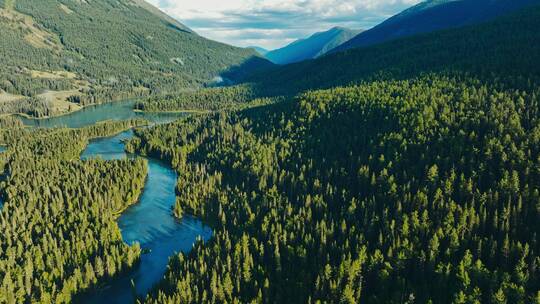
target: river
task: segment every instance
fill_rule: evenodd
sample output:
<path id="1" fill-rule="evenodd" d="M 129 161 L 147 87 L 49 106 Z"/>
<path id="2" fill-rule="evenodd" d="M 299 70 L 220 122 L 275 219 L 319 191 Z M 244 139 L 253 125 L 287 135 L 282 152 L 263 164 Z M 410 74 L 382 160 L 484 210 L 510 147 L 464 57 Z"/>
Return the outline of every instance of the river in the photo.
<path id="1" fill-rule="evenodd" d="M 208 241 L 212 234 L 211 229 L 205 226 L 196 218 L 188 217 L 178 220 L 173 217 L 172 210 L 176 199 L 175 190 L 177 175 L 167 164 L 158 160 L 148 158 L 148 174 L 145 186 L 138 203 L 127 209 L 117 221 L 124 241 L 128 244 L 139 243 L 144 252 L 149 252 L 142 255 L 140 262 L 133 270 L 113 280 L 106 285 L 98 289 L 79 296 L 74 301 L 78 303 L 123 303 L 134 303 L 134 297 L 131 281 L 135 282 L 135 289 L 138 296 L 145 296 L 151 288 L 162 279 L 167 267 L 169 257 L 178 252 L 189 252 L 198 237 Z M 91 106 L 63 116 L 46 119 L 35 119 L 21 118 L 24 124 L 30 127 L 50 128 L 59 127 L 79 128 L 92 125 L 99 122 L 109 120 L 123 120 L 135 118 L 143 118 L 155 123 L 166 123 L 177 119 L 185 114 L 173 113 L 140 113 L 132 111 L 135 101 L 124 101 Z M 82 159 L 98 157 L 107 160 L 121 159 L 127 157 L 136 157 L 126 155 L 123 141 L 134 136 L 131 130 L 112 137 L 96 139 L 91 141 L 81 155 Z"/>
<path id="2" fill-rule="evenodd" d="M 131 280 L 135 282 L 136 292 L 139 296 L 146 295 L 153 285 L 159 282 L 165 273 L 169 257 L 180 251 L 188 252 L 199 237 L 207 241 L 212 235 L 211 229 L 203 225 L 202 222 L 192 217 L 185 217 L 181 220 L 174 219 L 172 210 L 175 200 L 175 190 L 177 175 L 167 164 L 158 160 L 148 158 L 148 175 L 144 190 L 138 203 L 127 209 L 118 220 L 118 224 L 125 242 L 131 244 L 138 242 L 143 250 L 150 252 L 141 256 L 140 264 L 132 271 L 112 281 L 109 285 L 81 296 L 75 300 L 81 303 L 133 303 L 134 299 L 131 284 Z M 128 157 L 124 151 L 123 140 L 133 137 L 133 131 L 127 131 L 113 137 L 92 140 L 80 157 L 84 159 L 99 157 L 106 160 L 118 159 Z"/>

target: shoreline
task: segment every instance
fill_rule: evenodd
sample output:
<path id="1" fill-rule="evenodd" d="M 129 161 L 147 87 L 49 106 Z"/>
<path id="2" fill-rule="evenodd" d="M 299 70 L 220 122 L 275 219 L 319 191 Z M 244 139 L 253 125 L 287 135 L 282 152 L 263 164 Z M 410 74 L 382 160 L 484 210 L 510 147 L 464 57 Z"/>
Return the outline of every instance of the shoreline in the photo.
<path id="1" fill-rule="evenodd" d="M 179 114 L 183 113 L 194 114 L 206 114 L 214 112 L 210 110 L 171 110 L 153 111 L 149 111 L 137 109 L 133 109 L 134 112 L 139 113 L 158 113 L 156 114 L 163 113 L 169 113 L 173 114 L 175 113 Z"/>
<path id="2" fill-rule="evenodd" d="M 95 103 L 86 105 L 79 108 L 75 110 L 62 113 L 56 115 L 41 117 L 34 117 L 26 113 L 6 113 L 0 114 L 0 117 L 12 116 L 19 117 L 30 120 L 34 120 L 38 121 L 50 119 L 57 118 L 70 115 L 84 110 L 88 108 L 95 107 L 102 105 L 114 103 L 125 102 L 134 102 L 147 97 L 132 97 L 134 98 L 129 98 L 113 100 L 100 103 Z"/>
<path id="3" fill-rule="evenodd" d="M 86 105 L 79 108 L 75 110 L 57 114 L 55 115 L 40 117 L 35 117 L 30 115 L 26 113 L 4 113 L 0 114 L 0 118 L 3 117 L 12 117 L 25 119 L 35 121 L 45 121 L 43 120 L 58 118 L 70 115 L 84 110 L 90 108 L 112 103 L 131 102 L 136 102 L 142 99 L 147 98 L 147 97 L 138 97 L 108 101 L 100 103 L 95 103 Z M 212 110 L 198 110 L 194 109 L 176 110 L 150 111 L 142 110 L 133 108 L 133 111 L 137 113 L 168 113 L 175 114 L 173 113 L 200 114 L 205 114 L 212 113 Z"/>
<path id="4" fill-rule="evenodd" d="M 122 236 L 121 237 L 123 243 L 130 247 L 135 242 L 139 243 L 141 250 L 138 263 L 134 263 L 130 268 L 125 268 L 125 272 L 119 273 L 108 280 L 100 280 L 92 287 L 76 295 L 78 303 L 91 303 L 104 302 L 104 299 L 110 300 L 104 290 L 112 290 L 114 294 L 112 299 L 121 303 L 145 297 L 152 290 L 152 286 L 159 283 L 166 272 L 169 259 L 179 252 L 189 252 L 199 236 L 206 240 L 214 236 L 211 231 L 202 221 L 192 217 L 197 225 L 195 233 L 189 226 L 189 229 L 181 225 L 170 209 L 174 206 L 175 202 L 172 197 L 176 198 L 176 186 L 178 175 L 169 162 L 165 162 L 159 158 L 150 157 L 139 152 L 132 154 L 139 158 L 143 158 L 146 163 L 147 172 L 143 187 L 132 201 L 113 212 L 113 216 Z M 153 209 L 135 209 L 144 204 L 154 205 L 161 191 L 170 192 L 166 195 L 168 208 L 162 210 L 159 203 L 153 207 L 163 211 L 158 212 L 158 216 L 167 216 L 162 221 L 172 224 L 172 234 L 166 236 L 162 239 L 153 237 L 143 248 L 143 241 L 140 237 L 126 238 L 120 226 L 124 215 L 133 216 L 128 210 L 132 209 L 136 213 L 147 213 Z M 157 272 L 148 274 L 150 278 L 145 282 L 140 282 L 136 286 L 129 284 L 142 275 L 146 275 L 142 269 L 150 269 L 157 269 Z M 159 190 L 161 180 L 158 176 L 163 176 L 170 180 L 166 189 Z M 153 165 L 162 166 L 167 170 L 150 170 Z M 128 231 L 141 224 L 135 223 L 123 228 Z M 96 151 L 91 158 L 98 156 L 102 152 Z M 174 243 L 174 251 L 167 248 Z M 121 150 L 128 155 L 124 146 Z M 168 241 L 169 238 L 182 241 Z M 186 215 L 186 220 L 190 219 Z M 186 235 L 190 239 L 185 239 Z M 115 136 L 106 136 L 111 138 Z"/>

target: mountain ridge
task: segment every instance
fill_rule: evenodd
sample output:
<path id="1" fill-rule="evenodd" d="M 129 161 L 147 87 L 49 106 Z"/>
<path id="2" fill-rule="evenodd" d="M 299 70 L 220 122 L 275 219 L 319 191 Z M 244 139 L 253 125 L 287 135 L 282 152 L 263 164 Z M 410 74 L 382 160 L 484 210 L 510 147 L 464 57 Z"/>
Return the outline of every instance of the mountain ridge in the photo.
<path id="1" fill-rule="evenodd" d="M 342 27 L 334 27 L 326 31 L 315 33 L 308 37 L 303 39 L 299 39 L 281 48 L 269 52 L 264 56 L 275 64 L 287 64 L 315 58 L 323 55 L 330 50 L 342 44 L 360 32 L 359 30 L 353 30 Z"/>
<path id="2" fill-rule="evenodd" d="M 400 79 L 407 76 L 413 71 L 422 70 L 422 74 L 445 71 L 450 72 L 485 74 L 500 73 L 504 70 L 506 74 L 516 71 L 539 75 L 533 68 L 537 65 L 536 60 L 540 61 L 540 37 L 536 29 L 538 24 L 536 18 L 540 17 L 540 5 L 502 16 L 486 23 L 439 31 L 398 39 L 367 47 L 350 49 L 342 52 L 331 53 L 313 60 L 281 66 L 276 66 L 262 73 L 255 74 L 244 81 L 269 96 L 295 94 L 304 90 L 325 89 L 335 86 L 351 84 L 382 78 Z M 498 60 L 499 56 L 504 56 L 505 61 Z M 517 44 L 523 49 L 516 49 Z M 516 27 L 522 31 L 515 31 Z"/>
<path id="3" fill-rule="evenodd" d="M 253 49 L 254 50 L 261 55 L 264 56 L 269 52 L 270 52 L 269 50 L 262 47 L 254 46 L 250 46 L 246 48 L 251 49 Z"/>
<path id="4" fill-rule="evenodd" d="M 371 29 L 361 33 L 343 44 L 330 51 L 332 53 L 343 51 L 352 48 L 369 46 L 391 40 L 446 29 L 476 24 L 491 20 L 499 16 L 512 12 L 529 5 L 540 3 L 538 0 L 516 0 L 512 1 L 498 0 L 433 0 L 422 2 L 395 15 Z"/>
<path id="5" fill-rule="evenodd" d="M 164 12 L 163 11 L 144 0 L 132 0 L 133 2 L 143 8 L 161 18 L 165 21 L 170 23 L 170 24 L 175 26 L 182 30 L 183 30 L 196 34 L 194 31 L 174 18 L 168 15 Z"/>
<path id="6" fill-rule="evenodd" d="M 35 113 L 15 100 L 33 98 L 32 102 L 51 110 L 40 112 L 39 116 L 56 115 L 78 109 L 84 105 L 108 101 L 195 88 L 210 85 L 224 73 L 228 79 L 242 75 L 259 64 L 264 65 L 269 63 L 252 50 L 235 47 L 203 38 L 184 25 L 142 0 L 105 0 L 83 1 L 49 0 L 0 0 L 0 28 L 2 35 L 0 42 L 0 55 L 6 59 L 0 69 L 0 99 L 9 101 L 0 105 L 0 113 Z"/>

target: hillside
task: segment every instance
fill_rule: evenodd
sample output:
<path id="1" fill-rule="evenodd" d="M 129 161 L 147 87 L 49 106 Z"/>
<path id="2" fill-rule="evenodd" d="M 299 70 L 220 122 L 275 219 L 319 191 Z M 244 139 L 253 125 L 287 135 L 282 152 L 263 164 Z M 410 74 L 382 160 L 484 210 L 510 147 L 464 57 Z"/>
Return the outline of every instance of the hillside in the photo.
<path id="1" fill-rule="evenodd" d="M 15 117 L 0 117 L 0 171 L 4 174 L 0 182 L 0 303 L 84 303 L 85 294 L 97 292 L 108 303 L 215 303 L 466 304 L 540 304 L 540 30 L 540 5 L 479 24 L 403 38 L 267 70 L 249 78 L 250 82 L 228 87 L 183 90 L 142 100 L 136 106 L 143 111 L 199 109 L 171 123 L 151 125 L 146 120 L 106 121 L 80 129 L 63 128 L 45 129 L 24 128 Z M 160 202 L 155 206 L 191 234 L 206 226 L 209 233 L 193 243 L 191 238 L 170 234 L 159 217 L 141 204 L 150 201 Z M 65 52 L 64 36 L 53 36 L 31 19 L 21 21 L 31 29 L 29 41 L 48 45 L 53 54 Z M 123 157 L 116 160 L 80 159 L 96 137 L 108 141 L 95 156 L 124 152 L 141 157 Z M 127 235 L 122 216 L 133 214 L 130 205 L 150 217 L 128 219 L 138 235 L 139 227 L 155 246 L 149 247 Z M 90 81 L 67 69 L 27 71 L 36 78 L 43 77 L 76 81 Z M 155 272 L 161 258 L 169 254 L 172 243 L 187 245 L 169 257 L 165 273 Z M 156 192 L 171 192 L 170 205 L 161 205 L 162 198 L 147 194 L 151 184 Z M 177 183 L 174 191 L 163 178 L 150 182 L 155 171 L 163 171 Z M 117 296 L 114 282 L 121 282 L 123 292 L 139 299 L 130 301 Z M 130 128 L 132 136 L 109 137 Z M 162 279 L 146 285 L 146 275 Z M 159 159 L 164 166 L 157 170 L 151 165 Z M 249 58 L 242 66 L 259 67 Z M 227 75 L 240 75 L 241 70 L 232 68 Z M 163 20 L 156 11 L 151 13 L 153 19 Z M 146 230 L 149 221 L 158 225 Z"/>
<path id="2" fill-rule="evenodd" d="M 198 92 L 176 93 L 163 99 L 142 100 L 138 107 L 158 112 L 160 108 L 168 110 L 185 110 L 230 108 L 232 106 L 242 104 L 259 97 L 293 96 L 306 90 L 323 89 L 375 80 L 401 79 L 422 73 L 444 73 L 448 74 L 465 73 L 481 76 L 497 75 L 501 77 L 525 74 L 540 77 L 538 65 L 540 61 L 540 32 L 536 30 L 540 25 L 540 6 L 536 6 L 514 13 L 483 24 L 447 30 L 400 39 L 364 48 L 358 48 L 324 56 L 316 59 L 282 66 L 275 66 L 246 78 L 242 85 L 218 89 L 210 89 Z M 196 100 L 206 100 L 204 105 Z"/>
<path id="3" fill-rule="evenodd" d="M 0 88 L 1 112 L 24 112 L 37 116 L 51 115 L 77 108 L 85 104 L 196 87 L 211 83 L 215 77 L 234 69 L 236 75 L 240 75 L 245 71 L 239 71 L 244 63 L 256 61 L 267 62 L 258 57 L 254 51 L 230 46 L 205 39 L 142 0 L 105 0 L 83 1 L 53 0 L 0 0 L 0 56 L 4 59 L 0 71 Z"/>
<path id="4" fill-rule="evenodd" d="M 538 0 L 514 0 L 510 1 L 504 0 L 427 0 L 394 16 L 377 26 L 358 35 L 335 49 L 331 52 L 337 52 L 352 48 L 367 46 L 403 37 L 411 36 L 423 33 L 427 33 L 443 29 L 454 28 L 466 25 L 481 23 L 516 10 L 531 4 L 540 3 Z"/>
<path id="5" fill-rule="evenodd" d="M 538 303 L 540 299 L 539 242 L 540 202 L 540 33 L 540 6 L 481 25 L 439 32 L 331 55 L 308 62 L 281 67 L 259 79 L 260 88 L 291 96 L 271 105 L 261 103 L 252 108 L 193 116 L 175 123 L 138 131 L 138 138 L 130 142 L 130 149 L 170 161 L 179 173 L 175 215 L 193 214 L 212 224 L 215 234 L 211 241 L 197 244 L 190 254 L 180 254 L 171 260 L 163 282 L 146 298 L 145 303 L 196 303 L 208 301 L 234 303 L 388 303 L 392 304 L 415 303 Z M 253 93 L 244 87 L 227 88 L 245 100 Z M 182 106 L 198 98 L 180 98 L 176 104 Z M 215 99 L 205 90 L 205 105 Z M 329 89 L 304 91 L 321 86 Z"/>
<path id="6" fill-rule="evenodd" d="M 512 78 L 519 85 L 501 89 L 508 84 L 493 79 L 483 82 L 473 78 L 430 75 L 399 81 L 377 81 L 356 86 L 304 93 L 286 102 L 239 112 L 200 115 L 175 123 L 141 131 L 133 144 L 138 150 L 170 161 L 180 171 L 175 215 L 194 214 L 213 224 L 215 234 L 211 241 L 197 244 L 190 254 L 180 254 L 171 259 L 168 274 L 144 303 L 203 303 L 210 299 L 217 303 L 387 303 L 392 304 L 415 303 L 538 303 L 540 282 L 538 264 L 540 248 L 537 233 L 540 228 L 539 195 L 540 119 L 538 86 L 528 86 L 526 79 Z"/>
<path id="7" fill-rule="evenodd" d="M 268 52 L 265 57 L 274 63 L 279 64 L 287 64 L 301 61 L 316 58 L 324 54 L 342 44 L 357 35 L 360 31 L 340 27 L 336 27 L 327 31 L 316 33 L 305 39 L 298 40 L 282 48 Z"/>

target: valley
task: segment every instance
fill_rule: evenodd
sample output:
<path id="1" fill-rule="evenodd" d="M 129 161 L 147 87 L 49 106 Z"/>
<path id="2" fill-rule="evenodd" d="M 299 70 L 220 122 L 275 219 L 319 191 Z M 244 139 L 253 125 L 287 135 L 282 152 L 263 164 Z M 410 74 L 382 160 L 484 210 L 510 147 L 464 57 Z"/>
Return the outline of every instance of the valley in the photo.
<path id="1" fill-rule="evenodd" d="M 196 219 L 191 217 L 185 217 L 180 221 L 175 219 L 170 212 L 175 200 L 176 173 L 165 163 L 155 159 L 147 159 L 148 167 L 148 174 L 143 191 L 137 203 L 124 211 L 118 220 L 118 225 L 122 234 L 122 238 L 128 245 L 140 244 L 142 250 L 141 259 L 134 269 L 93 292 L 80 296 L 76 301 L 80 303 L 126 303 L 135 301 L 133 286 L 137 286 L 134 293 L 138 296 L 145 296 L 154 284 L 158 283 L 165 272 L 169 257 L 178 252 L 188 252 L 197 240 L 207 241 L 212 235 L 211 230 Z M 126 131 L 113 137 L 98 139 L 91 142 L 81 155 L 81 159 L 100 158 L 107 160 L 127 158 L 123 142 L 133 137 L 133 131 Z"/>
<path id="2" fill-rule="evenodd" d="M 41 1 L 21 0 L 14 1 L 0 0 L 0 17 L 2 29 L 0 44 L 4 61 L 0 69 L 0 90 L 12 95 L 23 96 L 28 104 L 17 103 L 0 107 L 0 113 L 23 113 L 36 117 L 50 117 L 91 104 L 151 95 L 160 95 L 180 89 L 194 89 L 211 84 L 217 75 L 222 74 L 233 80 L 250 71 L 249 62 L 257 62 L 263 66 L 270 63 L 257 56 L 255 51 L 229 46 L 203 38 L 176 21 L 141 1 L 129 0 L 112 1 L 102 0 L 93 2 L 45 0 Z M 39 98 L 44 92 L 57 92 L 55 98 Z"/>
<path id="3" fill-rule="evenodd" d="M 270 52 L 258 47 L 240 48 L 212 41 L 144 0 L 0 0 L 0 55 L 5 61 L 0 70 L 0 303 L 294 303 L 399 304 L 430 303 L 540 304 L 540 30 L 540 1 L 427 0 L 421 2 L 362 32 L 337 26 Z M 299 18 L 292 2 L 277 11 L 262 4 L 256 10 L 224 16 L 215 27 L 233 24 L 253 36 L 250 26 L 261 25 L 266 40 L 270 24 L 266 18 Z M 324 23 L 348 17 L 354 9 L 346 6 L 346 12 L 328 9 L 339 17 L 321 16 Z M 312 9 L 304 18 L 314 15 L 313 1 L 295 5 Z M 198 15 L 188 21 L 200 26 L 207 20 Z"/>

